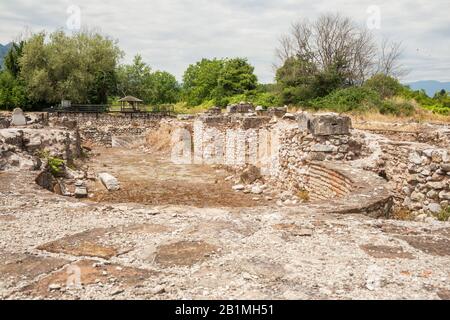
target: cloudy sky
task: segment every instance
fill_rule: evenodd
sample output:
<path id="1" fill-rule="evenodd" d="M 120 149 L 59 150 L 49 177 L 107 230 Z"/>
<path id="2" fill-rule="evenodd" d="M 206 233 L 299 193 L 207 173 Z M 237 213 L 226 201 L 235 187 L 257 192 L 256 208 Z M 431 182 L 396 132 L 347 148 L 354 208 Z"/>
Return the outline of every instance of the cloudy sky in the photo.
<path id="1" fill-rule="evenodd" d="M 275 50 L 280 35 L 287 32 L 293 22 L 302 19 L 313 19 L 322 13 L 339 12 L 352 18 L 360 24 L 374 26 L 373 31 L 376 37 L 388 36 L 391 40 L 402 41 L 404 48 L 403 62 L 411 72 L 403 81 L 422 80 L 432 80 L 450 81 L 450 2 L 446 0 L 336 0 L 332 1 L 314 0 L 128 0 L 94 1 L 90 0 L 0 0 L 0 43 L 6 44 L 27 30 L 33 32 L 44 30 L 52 31 L 59 28 L 67 29 L 77 25 L 77 8 L 80 8 L 81 26 L 98 29 L 103 33 L 119 40 L 120 46 L 126 53 L 125 62 L 129 62 L 136 53 L 140 53 L 153 69 L 165 70 L 174 74 L 180 79 L 186 67 L 204 57 L 247 57 L 255 67 L 257 75 L 262 82 L 272 82 L 274 75 Z"/>

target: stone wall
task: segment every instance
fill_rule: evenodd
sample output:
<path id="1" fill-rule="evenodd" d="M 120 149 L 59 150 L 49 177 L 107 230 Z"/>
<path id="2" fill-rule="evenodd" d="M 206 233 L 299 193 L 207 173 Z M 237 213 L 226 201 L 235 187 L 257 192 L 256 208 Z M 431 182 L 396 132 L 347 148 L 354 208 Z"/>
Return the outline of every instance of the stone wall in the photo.
<path id="1" fill-rule="evenodd" d="M 150 129 L 157 129 L 161 121 L 162 120 L 145 116 L 133 115 L 91 114 L 73 113 L 75 114 L 66 114 L 58 116 L 57 114 L 52 114 L 50 121 L 54 126 L 61 126 L 71 128 L 78 125 L 83 140 L 87 140 L 100 145 L 111 147 L 112 145 L 113 137 L 131 136 L 138 137 L 142 137 Z"/>
<path id="2" fill-rule="evenodd" d="M 199 118 L 193 123 L 193 129 L 194 161 L 199 164 L 221 164 L 236 168 L 244 167 L 247 165 L 254 165 L 260 167 L 264 174 L 269 175 L 273 174 L 277 170 L 278 162 L 278 137 L 277 130 L 272 127 L 269 123 L 270 118 L 250 117 L 205 116 Z"/>
<path id="3" fill-rule="evenodd" d="M 432 212 L 436 213 L 448 205 L 450 195 L 449 150 L 441 147 L 435 147 L 421 143 L 403 142 L 396 142 L 375 134 L 350 129 L 349 119 L 328 114 L 315 116 L 302 113 L 284 119 L 259 116 L 252 114 L 219 114 L 209 113 L 188 121 L 192 141 L 185 145 L 190 155 L 186 161 L 202 164 L 221 164 L 240 170 L 249 165 L 253 165 L 261 169 L 263 176 L 281 191 L 287 191 L 293 194 L 303 190 L 309 193 L 311 201 L 324 201 L 336 198 L 344 199 L 355 192 L 354 184 L 351 178 L 330 167 L 319 165 L 317 163 L 327 164 L 348 165 L 365 170 L 367 175 L 371 175 L 369 170 L 386 179 L 377 180 L 380 184 L 383 180 L 392 191 L 396 206 L 400 208 L 407 208 L 417 214 Z M 131 137 L 143 137 L 150 131 L 160 128 L 162 123 L 178 128 L 181 121 L 173 119 L 150 119 L 143 117 L 117 116 L 105 114 L 98 115 L 68 115 L 63 118 L 52 118 L 54 123 L 70 126 L 70 121 L 76 121 L 84 138 L 103 145 L 111 146 L 113 140 L 120 141 L 119 145 L 127 144 Z M 439 146 L 445 145 L 443 138 L 438 136 Z"/>
<path id="4" fill-rule="evenodd" d="M 319 164 L 309 163 L 303 169 L 305 172 L 295 177 L 299 186 L 309 192 L 309 198 L 313 201 L 344 197 L 348 195 L 352 192 L 354 187 L 351 179 L 343 174 L 333 169 L 323 166 Z"/>
<path id="5" fill-rule="evenodd" d="M 406 208 L 418 214 L 429 213 L 436 214 L 449 205 L 450 197 L 450 153 L 448 149 L 437 148 L 427 145 L 408 143 L 387 143 L 381 145 L 382 155 L 378 162 L 378 166 L 377 170 L 385 175 L 394 193 L 397 207 Z"/>
<path id="6" fill-rule="evenodd" d="M 308 130 L 299 128 L 297 121 L 293 120 L 283 120 L 259 122 L 250 117 L 232 118 L 224 116 L 204 116 L 199 118 L 194 122 L 193 129 L 194 156 L 196 163 L 215 164 L 223 164 L 235 169 L 241 169 L 248 165 L 258 166 L 266 180 L 280 192 L 286 191 L 293 195 L 301 191 L 307 191 L 309 195 L 309 200 L 314 202 L 346 197 L 356 190 L 354 181 L 334 168 L 317 164 L 335 162 L 339 160 L 348 161 L 357 159 L 362 156 L 363 137 L 358 133 L 354 135 L 347 134 L 319 135 L 314 135 Z M 377 177 L 379 183 L 385 181 Z M 374 175 L 367 171 L 366 175 Z M 358 175 L 363 175 L 360 170 Z M 387 194 L 386 199 L 391 198 Z"/>
<path id="7" fill-rule="evenodd" d="M 25 169 L 38 170 L 42 164 L 40 158 L 42 158 L 44 152 L 50 156 L 64 159 L 70 161 L 80 153 L 78 140 L 75 133 L 64 130 L 56 129 L 33 129 L 25 128 L 21 129 L 17 128 L 8 128 L 6 129 L 0 129 L 0 171 L 7 170 L 20 170 Z"/>

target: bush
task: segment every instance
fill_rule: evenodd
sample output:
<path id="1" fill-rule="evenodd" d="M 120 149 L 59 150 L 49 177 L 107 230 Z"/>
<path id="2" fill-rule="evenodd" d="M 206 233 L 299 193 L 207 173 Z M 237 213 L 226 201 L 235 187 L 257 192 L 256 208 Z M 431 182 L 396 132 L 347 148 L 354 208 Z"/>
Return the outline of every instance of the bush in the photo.
<path id="1" fill-rule="evenodd" d="M 214 105 L 219 107 L 223 107 L 222 108 L 227 106 L 230 102 L 230 98 L 228 97 L 224 97 L 220 98 L 217 98 L 212 101 L 214 101 Z"/>
<path id="2" fill-rule="evenodd" d="M 414 114 L 415 110 L 414 106 L 411 104 L 407 102 L 395 103 L 394 101 L 386 100 L 387 101 L 383 101 L 382 105 L 380 106 L 379 110 L 381 114 L 389 114 L 397 116 L 411 116 Z"/>
<path id="3" fill-rule="evenodd" d="M 310 101 L 308 106 L 316 110 L 324 109 L 337 111 L 338 112 L 350 112 L 348 111 L 364 112 L 378 109 L 382 102 L 380 95 L 376 92 L 365 87 L 348 87 L 350 88 L 340 89 L 333 92 L 327 96 Z"/>
<path id="4" fill-rule="evenodd" d="M 448 207 L 443 208 L 440 213 L 437 214 L 436 217 L 438 220 L 443 222 L 450 221 L 450 206 L 446 206 Z"/>
<path id="5" fill-rule="evenodd" d="M 436 114 L 438 114 L 446 116 L 450 116 L 450 107 L 439 105 L 438 104 L 434 105 L 424 106 L 424 109 L 431 111 Z"/>
<path id="6" fill-rule="evenodd" d="M 425 91 L 422 90 L 414 91 L 409 88 L 410 87 L 404 86 L 399 95 L 403 97 L 408 99 L 415 100 L 422 108 L 433 112 L 433 113 L 442 115 L 446 116 L 450 115 L 450 98 L 447 92 L 444 94 L 442 93 L 432 98 L 427 95 Z"/>
<path id="7" fill-rule="evenodd" d="M 398 80 L 392 77 L 381 74 L 377 74 L 365 82 L 364 86 L 369 89 L 378 92 L 382 98 L 389 98 L 399 94 L 402 91 L 403 87 Z"/>
<path id="8" fill-rule="evenodd" d="M 293 87 L 286 87 L 282 89 L 281 94 L 281 102 L 284 104 L 302 104 L 306 103 L 310 100 L 315 98 L 315 97 L 313 89 L 309 86 L 303 85 L 299 85 L 301 86 Z"/>
<path id="9" fill-rule="evenodd" d="M 243 101 L 249 102 L 255 105 L 266 107 L 280 106 L 281 102 L 279 98 L 275 93 L 267 92 L 258 92 L 253 91 L 243 94 L 237 95 L 227 98 L 227 104 L 235 104 L 239 103 Z"/>

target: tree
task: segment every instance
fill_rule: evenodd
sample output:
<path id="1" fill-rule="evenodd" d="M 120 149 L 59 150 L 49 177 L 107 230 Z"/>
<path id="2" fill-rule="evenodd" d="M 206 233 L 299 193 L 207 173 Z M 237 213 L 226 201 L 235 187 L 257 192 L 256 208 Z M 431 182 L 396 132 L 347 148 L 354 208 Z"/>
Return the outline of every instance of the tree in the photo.
<path id="1" fill-rule="evenodd" d="M 314 90 L 313 85 L 317 72 L 316 66 L 310 62 L 294 56 L 286 59 L 283 65 L 276 72 L 276 80 L 281 88 L 281 97 L 284 103 L 293 104 L 306 101 L 314 97 Z"/>
<path id="2" fill-rule="evenodd" d="M 257 88 L 257 78 L 254 72 L 254 67 L 249 64 L 247 59 L 238 58 L 232 59 L 212 59 L 214 60 L 203 59 L 195 64 L 188 67 L 183 77 L 183 98 L 189 105 L 194 106 L 210 100 L 214 100 L 216 104 L 223 105 L 227 100 L 226 98 L 235 95 L 242 94 Z"/>
<path id="3" fill-rule="evenodd" d="M 23 41 L 18 42 L 20 43 L 12 43 L 12 47 L 11 48 L 6 55 L 4 59 L 4 65 L 6 70 L 9 71 L 12 76 L 16 78 L 19 76 L 20 70 L 20 65 L 19 61 L 23 54 L 23 50 L 25 42 Z"/>
<path id="4" fill-rule="evenodd" d="M 132 95 L 144 100 L 147 95 L 148 86 L 150 85 L 151 69 L 143 60 L 140 55 L 136 55 L 133 60 L 133 63 L 130 65 L 123 65 L 118 68 L 118 92 L 123 96 Z"/>
<path id="5" fill-rule="evenodd" d="M 312 99 L 323 97 L 336 90 L 363 85 L 368 78 L 375 75 L 385 75 L 375 77 L 368 85 L 375 86 L 382 96 L 391 95 L 389 91 L 398 87 L 393 78 L 406 74 L 399 61 L 402 53 L 401 44 L 384 39 L 379 50 L 376 46 L 372 35 L 367 29 L 358 26 L 349 19 L 338 14 L 327 14 L 320 17 L 314 22 L 304 21 L 293 24 L 290 34 L 281 37 L 277 55 L 282 65 L 278 67 L 276 79 L 280 89 L 281 96 L 285 103 L 293 103 L 306 102 Z"/>
<path id="6" fill-rule="evenodd" d="M 149 92 L 150 90 L 149 101 L 150 103 L 156 105 L 160 104 L 175 103 L 179 100 L 180 92 L 180 86 L 177 81 L 175 77 L 171 73 L 161 71 L 157 71 L 151 74 Z"/>
<path id="7" fill-rule="evenodd" d="M 119 94 L 123 96 L 130 95 L 135 96 L 143 100 L 145 103 L 157 105 L 157 104 L 174 103 L 178 101 L 180 90 L 179 84 L 174 76 L 167 72 L 157 71 L 152 73 L 150 66 L 145 63 L 140 55 L 135 55 L 132 65 L 124 65 L 120 66 L 117 73 L 118 77 L 117 85 Z"/>
<path id="8" fill-rule="evenodd" d="M 205 101 L 213 99 L 217 97 L 218 81 L 223 64 L 222 60 L 215 59 L 211 60 L 207 59 L 203 59 L 195 64 L 190 65 L 183 75 L 183 92 L 184 100 L 191 106 L 198 105 Z"/>
<path id="9" fill-rule="evenodd" d="M 338 14 L 328 14 L 320 17 L 313 23 L 306 21 L 295 23 L 292 27 L 290 34 L 281 38 L 280 43 L 280 48 L 277 49 L 277 54 L 283 66 L 288 59 L 296 58 L 301 61 L 306 62 L 315 66 L 318 72 L 328 72 L 332 69 L 344 78 L 346 83 L 350 85 L 358 84 L 362 84 L 370 73 L 373 66 L 373 62 L 376 52 L 376 47 L 374 44 L 372 35 L 365 29 L 357 27 L 349 18 L 342 17 Z"/>
<path id="10" fill-rule="evenodd" d="M 18 107 L 25 109 L 28 103 L 26 91 L 25 87 L 21 81 L 13 76 L 9 71 L 0 71 L 0 109 L 11 110 Z"/>
<path id="11" fill-rule="evenodd" d="M 31 101 L 50 104 L 66 99 L 79 103 L 96 103 L 106 101 L 105 97 L 115 89 L 109 81 L 104 81 L 114 74 L 118 62 L 123 54 L 116 42 L 97 33 L 83 31 L 70 36 L 61 31 L 56 31 L 48 36 L 43 32 L 34 35 L 24 44 L 23 55 L 20 59 L 20 76 L 24 79 Z M 102 92 L 96 94 L 92 94 L 97 88 Z"/>
<path id="12" fill-rule="evenodd" d="M 218 87 L 216 92 L 221 96 L 226 97 L 244 93 L 248 91 L 253 90 L 257 88 L 257 78 L 254 72 L 254 67 L 248 63 L 247 59 L 239 58 L 225 60 L 219 74 L 217 82 Z"/>
<path id="13" fill-rule="evenodd" d="M 400 42 L 395 42 L 391 41 L 387 38 L 384 38 L 382 41 L 378 59 L 377 68 L 376 66 L 375 74 L 381 74 L 395 78 L 399 78 L 405 76 L 409 71 L 400 63 L 400 59 L 403 52 L 402 45 Z"/>
<path id="14" fill-rule="evenodd" d="M 108 95 L 116 93 L 117 83 L 117 73 L 113 70 L 108 71 L 100 71 L 95 75 L 95 79 L 88 93 L 88 100 L 94 103 L 101 104 L 108 104 Z"/>

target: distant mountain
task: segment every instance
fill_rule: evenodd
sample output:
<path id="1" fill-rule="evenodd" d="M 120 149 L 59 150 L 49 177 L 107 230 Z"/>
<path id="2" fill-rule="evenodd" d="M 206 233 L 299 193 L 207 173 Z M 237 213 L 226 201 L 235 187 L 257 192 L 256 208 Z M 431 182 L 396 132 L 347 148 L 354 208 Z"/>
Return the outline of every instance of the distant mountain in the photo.
<path id="1" fill-rule="evenodd" d="M 4 66 L 3 65 L 3 62 L 4 58 L 10 49 L 12 45 L 12 43 L 8 43 L 10 44 L 4 45 L 0 44 L 0 67 Z"/>
<path id="2" fill-rule="evenodd" d="M 440 91 L 443 89 L 447 91 L 450 91 L 450 82 L 443 82 L 431 80 L 426 80 L 428 81 L 418 81 L 410 83 L 406 83 L 414 90 L 421 90 L 421 89 L 425 90 L 428 96 L 432 97 L 434 96 L 436 92 Z"/>

